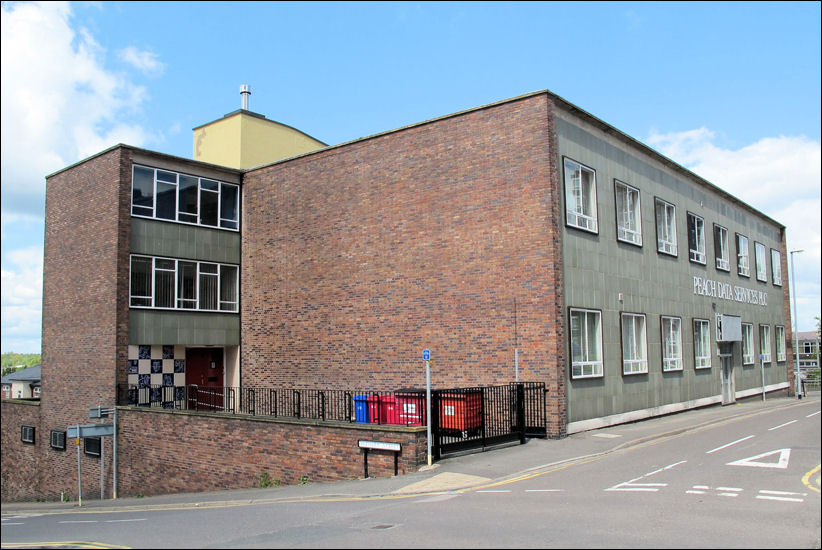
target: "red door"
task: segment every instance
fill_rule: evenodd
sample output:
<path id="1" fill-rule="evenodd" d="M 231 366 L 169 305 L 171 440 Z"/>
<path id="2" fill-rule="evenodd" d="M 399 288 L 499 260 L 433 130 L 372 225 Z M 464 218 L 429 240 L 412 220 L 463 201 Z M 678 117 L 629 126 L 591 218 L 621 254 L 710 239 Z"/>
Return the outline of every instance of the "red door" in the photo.
<path id="1" fill-rule="evenodd" d="M 221 410 L 224 406 L 224 381 L 223 348 L 186 348 L 186 386 L 196 386 L 196 388 L 188 387 L 189 408 L 200 410 Z"/>

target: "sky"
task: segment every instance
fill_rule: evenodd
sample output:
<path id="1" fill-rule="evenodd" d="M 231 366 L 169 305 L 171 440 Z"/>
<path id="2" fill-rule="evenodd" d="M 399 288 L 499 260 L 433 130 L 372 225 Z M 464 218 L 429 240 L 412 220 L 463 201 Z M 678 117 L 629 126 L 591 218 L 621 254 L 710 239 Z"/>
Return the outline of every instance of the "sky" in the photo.
<path id="1" fill-rule="evenodd" d="M 2 2 L 2 166 L 0 208 L 2 291 L 2 352 L 40 353 L 45 176 L 118 143 L 122 143 L 191 159 L 194 128 L 240 108 L 239 85 L 251 86 L 250 109 L 332 145 L 524 94 L 547 89 L 684 166 L 786 226 L 788 252 L 789 273 L 795 280 L 797 330 L 815 330 L 820 310 L 820 165 L 820 48 L 820 2 L 808 2 L 108 2 Z"/>

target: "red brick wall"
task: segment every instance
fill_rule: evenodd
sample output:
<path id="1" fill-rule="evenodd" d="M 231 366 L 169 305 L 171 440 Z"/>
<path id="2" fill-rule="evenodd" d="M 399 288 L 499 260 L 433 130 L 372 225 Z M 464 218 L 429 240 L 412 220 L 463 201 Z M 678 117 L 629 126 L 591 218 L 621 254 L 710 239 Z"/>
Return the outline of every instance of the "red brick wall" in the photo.
<path id="1" fill-rule="evenodd" d="M 49 435 L 47 431 L 44 437 L 40 419 L 41 408 L 38 402 L 25 402 L 13 400 L 2 400 L 0 412 L 2 419 L 2 438 L 0 442 L 0 493 L 3 501 L 11 501 L 32 499 L 41 494 L 40 487 L 41 459 L 44 447 L 49 446 Z M 35 444 L 26 444 L 21 441 L 21 429 L 23 425 L 35 427 Z"/>
<path id="2" fill-rule="evenodd" d="M 95 405 L 114 405 L 116 382 L 126 382 L 128 330 L 128 267 L 130 228 L 129 216 L 131 171 L 130 149 L 116 147 L 48 178 L 46 188 L 46 217 L 43 305 L 42 384 L 42 431 L 47 436 L 51 429 L 65 429 L 70 425 L 89 422 L 88 408 Z M 43 487 L 58 495 L 63 490 L 76 492 L 76 452 L 72 441 L 67 452 L 50 451 L 46 441 L 43 457 Z M 88 460 L 89 475 L 95 468 L 98 474 L 90 478 L 99 480 L 99 461 Z"/>
<path id="3" fill-rule="evenodd" d="M 562 356 L 561 251 L 556 168 L 557 160 L 552 108 L 546 95 L 537 95 L 441 119 L 253 171 L 244 178 L 242 285 L 242 362 L 244 384 L 393 389 L 426 384 L 421 349 L 432 349 L 432 385 L 439 387 L 508 383 L 514 380 L 515 327 L 518 336 L 520 380 L 548 382 L 550 410 L 558 412 L 565 379 L 557 362 Z"/>
<path id="4" fill-rule="evenodd" d="M 417 471 L 418 467 L 426 462 L 425 428 L 357 426 L 357 424 L 332 426 L 309 422 L 285 422 L 259 418 L 221 417 L 195 413 L 189 414 L 152 410 L 118 409 L 118 496 L 127 496 L 259 487 L 260 475 L 264 472 L 284 485 L 299 484 L 303 476 L 310 482 L 363 478 L 363 457 L 357 440 L 384 441 L 402 443 L 402 450 L 398 466 L 400 475 Z M 371 451 L 368 459 L 369 477 L 386 477 L 394 474 L 393 452 Z"/>

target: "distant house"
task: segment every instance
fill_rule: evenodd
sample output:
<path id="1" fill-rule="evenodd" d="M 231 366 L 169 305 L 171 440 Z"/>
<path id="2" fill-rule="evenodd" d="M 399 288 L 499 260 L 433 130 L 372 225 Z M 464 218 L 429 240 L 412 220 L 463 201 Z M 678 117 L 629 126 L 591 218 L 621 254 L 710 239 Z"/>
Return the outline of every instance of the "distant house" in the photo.
<path id="1" fill-rule="evenodd" d="M 797 331 L 797 351 L 800 373 L 805 374 L 810 371 L 820 369 L 819 362 L 820 340 L 819 333 L 815 331 L 807 331 L 805 332 Z"/>
<path id="2" fill-rule="evenodd" d="M 17 371 L 2 378 L 2 399 L 39 399 L 41 387 L 41 366 L 37 365 Z"/>

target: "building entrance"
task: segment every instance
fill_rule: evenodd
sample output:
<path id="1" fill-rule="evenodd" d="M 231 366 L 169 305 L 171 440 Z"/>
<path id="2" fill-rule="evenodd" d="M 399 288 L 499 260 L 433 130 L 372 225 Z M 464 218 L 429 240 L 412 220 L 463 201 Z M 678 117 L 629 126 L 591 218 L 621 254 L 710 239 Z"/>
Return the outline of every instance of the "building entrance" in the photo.
<path id="1" fill-rule="evenodd" d="M 225 396 L 224 377 L 223 348 L 186 348 L 186 384 L 189 388 L 188 395 L 189 407 L 198 410 L 218 410 L 223 409 Z"/>

